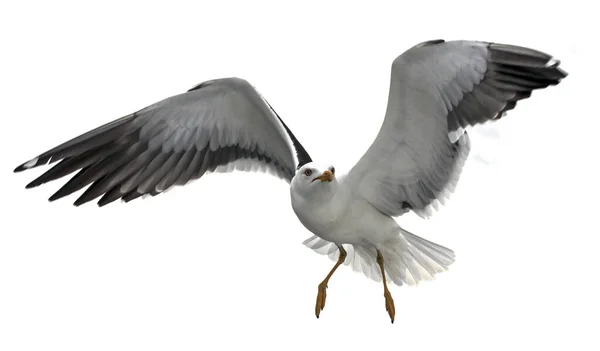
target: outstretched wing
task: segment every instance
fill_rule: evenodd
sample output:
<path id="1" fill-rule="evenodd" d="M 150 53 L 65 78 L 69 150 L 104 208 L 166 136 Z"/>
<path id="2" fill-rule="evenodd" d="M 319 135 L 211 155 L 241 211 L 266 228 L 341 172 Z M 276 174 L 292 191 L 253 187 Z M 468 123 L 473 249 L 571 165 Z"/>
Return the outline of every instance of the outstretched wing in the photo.
<path id="1" fill-rule="evenodd" d="M 223 78 L 202 83 L 182 94 L 173 96 L 149 106 L 139 111 L 106 124 L 62 144 L 38 156 L 16 168 L 16 172 L 63 160 L 26 186 L 32 188 L 81 170 L 51 197 L 51 201 L 64 197 L 91 184 L 85 192 L 74 202 L 76 206 L 102 196 L 98 203 L 101 207 L 120 198 L 127 202 L 145 194 L 156 195 L 174 186 L 183 185 L 202 176 L 207 172 L 223 172 L 235 169 L 247 171 L 266 171 L 290 182 L 297 168 L 311 160 L 308 154 L 293 134 L 266 101 L 247 81 L 237 78 Z"/>
<path id="2" fill-rule="evenodd" d="M 528 98 L 534 90 L 558 84 L 567 74 L 558 67 L 560 62 L 549 55 L 529 48 L 485 42 L 432 40 L 413 47 L 395 59 L 392 66 L 390 90 L 386 115 L 380 131 L 372 145 L 344 179 L 344 183 L 354 189 L 354 194 L 365 199 L 382 212 L 391 216 L 397 216 L 411 210 L 424 217 L 453 191 L 470 148 L 469 139 L 464 129 L 470 126 L 496 120 L 515 107 L 517 101 Z"/>

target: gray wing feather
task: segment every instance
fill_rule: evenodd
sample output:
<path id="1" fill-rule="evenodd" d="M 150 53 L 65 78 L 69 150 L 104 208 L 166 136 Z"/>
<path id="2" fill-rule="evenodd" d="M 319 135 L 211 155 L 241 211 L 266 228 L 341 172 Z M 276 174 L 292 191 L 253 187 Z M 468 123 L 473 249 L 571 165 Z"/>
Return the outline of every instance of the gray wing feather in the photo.
<path id="1" fill-rule="evenodd" d="M 516 106 L 517 101 L 528 98 L 534 90 L 558 84 L 567 74 L 557 66 L 561 63 L 549 55 L 532 49 L 516 46 L 484 42 L 435 40 L 419 44 L 397 57 L 392 66 L 390 90 L 386 115 L 380 131 L 372 145 L 344 179 L 344 183 L 355 190 L 355 195 L 365 199 L 382 212 L 391 216 L 397 216 L 411 210 L 422 216 L 426 216 L 452 193 L 458 181 L 460 173 L 469 153 L 470 143 L 465 128 L 498 119 Z"/>
<path id="2" fill-rule="evenodd" d="M 62 160 L 57 164 L 26 186 L 31 188 L 65 176 L 79 170 L 70 180 L 51 197 L 51 201 L 64 197 L 89 185 L 85 192 L 74 202 L 80 205 L 101 196 L 98 204 L 102 206 L 121 198 L 127 202 L 145 194 L 156 195 L 176 186 L 184 185 L 208 172 L 223 172 L 235 169 L 246 170 L 265 170 L 289 182 L 294 175 L 298 164 L 309 162 L 311 158 L 292 133 L 262 96 L 247 81 L 237 78 L 225 78 L 202 83 L 182 94 L 173 96 L 151 105 L 139 111 L 92 130 L 60 145 L 17 167 L 15 172 Z M 241 168 L 241 160 L 247 161 Z M 247 163 L 255 164 L 249 169 Z"/>

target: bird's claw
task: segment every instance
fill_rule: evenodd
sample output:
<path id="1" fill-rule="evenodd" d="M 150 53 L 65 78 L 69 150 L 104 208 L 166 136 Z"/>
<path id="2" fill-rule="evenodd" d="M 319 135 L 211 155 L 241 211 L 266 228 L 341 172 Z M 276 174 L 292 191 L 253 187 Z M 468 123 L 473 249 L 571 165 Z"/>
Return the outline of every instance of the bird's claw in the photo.
<path id="1" fill-rule="evenodd" d="M 322 283 L 318 285 L 318 293 L 316 301 L 315 312 L 317 318 L 319 318 L 320 313 L 323 309 L 325 306 L 327 285 Z"/>
<path id="2" fill-rule="evenodd" d="M 395 313 L 395 308 L 394 301 L 389 291 L 384 292 L 386 310 L 388 313 L 391 319 L 391 323 L 394 323 Z"/>

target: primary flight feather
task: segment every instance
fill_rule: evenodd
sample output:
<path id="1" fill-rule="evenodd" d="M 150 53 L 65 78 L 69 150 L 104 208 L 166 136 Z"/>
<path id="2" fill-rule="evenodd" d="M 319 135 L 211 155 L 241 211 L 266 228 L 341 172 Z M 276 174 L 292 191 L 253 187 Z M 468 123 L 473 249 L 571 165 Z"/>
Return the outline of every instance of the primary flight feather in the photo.
<path id="1" fill-rule="evenodd" d="M 60 161 L 26 186 L 31 188 L 76 172 L 49 200 L 56 200 L 88 187 L 74 202 L 77 206 L 96 199 L 101 207 L 120 198 L 127 202 L 144 195 L 155 196 L 173 187 L 184 185 L 208 172 L 249 171 L 266 171 L 290 183 L 292 208 L 303 225 L 314 234 L 303 243 L 319 253 L 328 255 L 337 262 L 318 288 L 315 313 L 318 318 L 325 304 L 328 281 L 338 267 L 345 264 L 375 280 L 383 282 L 386 309 L 393 323 L 396 309 L 386 282 L 398 285 L 418 283 L 446 270 L 454 261 L 454 253 L 449 249 L 421 238 L 400 227 L 394 218 L 411 211 L 425 218 L 453 192 L 470 149 L 467 128 L 490 121 L 498 120 L 534 91 L 558 84 L 568 74 L 558 67 L 560 62 L 546 53 L 524 47 L 485 42 L 432 40 L 416 45 L 399 56 L 393 61 L 387 110 L 380 131 L 372 144 L 355 166 L 346 174 L 338 175 L 333 165 L 315 163 L 293 133 L 264 98 L 245 79 L 225 78 L 204 82 L 182 94 L 173 96 L 90 131 L 41 154 L 17 167 L 16 172 Z"/>

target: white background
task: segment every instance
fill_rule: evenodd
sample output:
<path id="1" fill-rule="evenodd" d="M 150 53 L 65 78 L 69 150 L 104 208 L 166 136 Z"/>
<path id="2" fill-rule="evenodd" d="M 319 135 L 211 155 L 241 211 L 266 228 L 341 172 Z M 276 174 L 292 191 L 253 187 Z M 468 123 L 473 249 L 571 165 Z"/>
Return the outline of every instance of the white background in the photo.
<path id="1" fill-rule="evenodd" d="M 355 5 L 351 3 L 227 1 L 90 3 L 59 1 L 6 2 L 0 7 L 2 126 L 1 149 L 2 216 L 0 234 L 0 350 L 210 350 L 231 349 L 298 350 L 344 349 L 407 350 L 468 350 L 543 349 L 598 350 L 598 234 L 598 107 L 598 25 L 594 11 L 575 1 L 557 3 L 456 1 L 437 3 L 425 1 Z M 26 191 L 23 187 L 47 167 L 13 175 L 14 167 L 61 142 L 208 79 L 237 75 L 250 81 L 263 94 L 316 159 L 334 164 L 341 173 L 347 171 L 369 146 L 379 128 L 387 101 L 391 60 L 416 43 L 435 38 L 485 40 L 529 46 L 555 55 L 571 75 L 556 87 L 535 93 L 496 125 L 473 133 L 473 152 L 453 199 L 428 222 L 411 215 L 398 219 L 407 229 L 456 251 L 458 261 L 434 281 L 411 287 L 393 287 L 397 313 L 395 324 L 389 322 L 380 285 L 343 266 L 330 281 L 327 304 L 319 320 L 313 315 L 317 286 L 333 263 L 300 244 L 309 235 L 291 211 L 287 184 L 263 174 L 210 175 L 190 185 L 153 198 L 99 208 L 93 203 L 75 209 L 74 196 L 52 203 L 45 201 L 65 180 Z"/>

